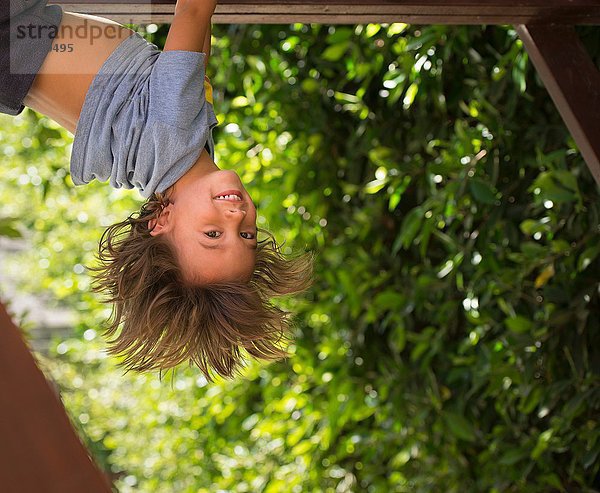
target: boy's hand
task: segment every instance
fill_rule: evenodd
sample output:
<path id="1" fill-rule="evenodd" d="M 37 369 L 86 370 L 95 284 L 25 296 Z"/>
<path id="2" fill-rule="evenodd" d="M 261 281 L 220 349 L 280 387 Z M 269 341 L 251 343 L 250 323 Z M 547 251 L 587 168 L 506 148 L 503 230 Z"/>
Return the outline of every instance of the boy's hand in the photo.
<path id="1" fill-rule="evenodd" d="M 178 0 L 176 5 L 174 17 L 168 33 L 164 48 L 164 51 L 173 50 L 182 50 L 189 51 L 204 52 L 208 55 L 207 51 L 210 51 L 210 42 L 206 48 L 206 41 L 210 35 L 211 18 L 217 4 L 217 0 Z"/>
<path id="2" fill-rule="evenodd" d="M 181 9 L 192 6 L 198 7 L 204 9 L 209 9 L 213 14 L 217 4 L 217 0 L 177 0 L 175 10 L 175 14 Z"/>

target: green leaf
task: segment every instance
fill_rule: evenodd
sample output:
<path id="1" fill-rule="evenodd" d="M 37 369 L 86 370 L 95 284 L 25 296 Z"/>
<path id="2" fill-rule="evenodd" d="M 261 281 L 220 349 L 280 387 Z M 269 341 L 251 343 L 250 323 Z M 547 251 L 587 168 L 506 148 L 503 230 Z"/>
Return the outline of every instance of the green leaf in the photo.
<path id="1" fill-rule="evenodd" d="M 354 29 L 347 27 L 336 27 L 334 32 L 328 35 L 326 39 L 327 44 L 330 45 L 338 44 L 345 41 L 349 40 L 354 34 Z"/>
<path id="2" fill-rule="evenodd" d="M 528 259 L 538 261 L 543 258 L 547 255 L 547 249 L 542 245 L 538 243 L 530 241 L 526 241 L 521 243 L 520 247 L 522 252 Z M 522 223 L 521 225 L 522 229 L 529 230 L 530 225 L 525 225 Z"/>
<path id="3" fill-rule="evenodd" d="M 600 453 L 600 441 L 596 446 L 587 452 L 583 457 L 582 462 L 585 469 L 589 469 L 592 465 L 596 463 L 598 456 Z"/>
<path id="4" fill-rule="evenodd" d="M 379 32 L 381 28 L 381 24 L 368 24 L 366 28 L 365 33 L 368 38 L 372 37 Z"/>
<path id="5" fill-rule="evenodd" d="M 393 331 L 391 332 L 390 339 L 391 346 L 397 354 L 403 351 L 406 345 L 406 332 L 405 328 L 402 323 L 393 328 Z"/>
<path id="6" fill-rule="evenodd" d="M 388 290 L 378 294 L 375 298 L 373 302 L 376 308 L 381 312 L 388 310 L 395 309 L 397 310 L 404 306 L 406 301 L 406 297 L 402 294 L 391 290 Z"/>
<path id="7" fill-rule="evenodd" d="M 536 407 L 539 403 L 543 394 L 542 387 L 535 387 L 529 392 L 527 396 L 521 399 L 520 403 L 518 408 L 521 413 L 526 414 L 530 414 Z"/>
<path id="8" fill-rule="evenodd" d="M 418 92 L 419 88 L 418 83 L 414 82 L 407 88 L 405 96 L 403 100 L 403 107 L 406 109 L 410 108 Z"/>
<path id="9" fill-rule="evenodd" d="M 22 238 L 22 234 L 16 225 L 17 219 L 15 218 L 0 218 L 0 236 L 11 238 Z"/>
<path id="10" fill-rule="evenodd" d="M 350 41 L 344 41 L 330 46 L 322 53 L 321 58 L 331 62 L 335 62 L 339 60 L 345 54 L 347 50 L 350 45 Z"/>
<path id="11" fill-rule="evenodd" d="M 481 203 L 492 205 L 497 201 L 496 193 L 490 185 L 481 179 L 474 178 L 469 181 L 469 189 L 475 200 Z"/>
<path id="12" fill-rule="evenodd" d="M 521 230 L 524 234 L 530 235 L 530 236 L 539 231 L 539 227 L 540 225 L 538 221 L 531 219 L 527 219 L 523 221 L 522 221 L 520 225 L 519 226 Z"/>
<path id="13" fill-rule="evenodd" d="M 444 412 L 443 416 L 450 432 L 460 439 L 472 442 L 476 440 L 475 429 L 471 422 L 469 421 L 463 416 L 459 414 L 451 412 Z"/>
<path id="14" fill-rule="evenodd" d="M 407 249 L 414 239 L 420 228 L 424 218 L 424 212 L 422 207 L 418 206 L 410 211 L 403 220 L 401 230 L 396 239 L 392 248 L 392 254 L 396 254 L 402 248 Z"/>
<path id="15" fill-rule="evenodd" d="M 249 103 L 248 99 L 244 96 L 237 96 L 232 100 L 231 104 L 232 108 L 239 108 L 244 107 L 249 105 Z"/>
<path id="16" fill-rule="evenodd" d="M 408 43 L 405 48 L 406 51 L 410 51 L 418 49 L 422 47 L 428 46 L 436 41 L 439 37 L 438 33 L 433 30 L 428 31 L 417 37 L 414 37 L 413 40 Z"/>
<path id="17" fill-rule="evenodd" d="M 522 333 L 531 331 L 533 329 L 534 325 L 532 321 L 522 316 L 518 315 L 517 316 L 505 319 L 505 323 L 509 330 L 518 333 Z"/>
<path id="18" fill-rule="evenodd" d="M 370 161 L 377 166 L 381 166 L 385 168 L 393 167 L 396 162 L 397 157 L 393 149 L 389 147 L 379 146 L 369 150 L 368 155 Z"/>
<path id="19" fill-rule="evenodd" d="M 499 307 L 505 315 L 506 315 L 510 317 L 514 317 L 515 315 L 514 309 L 511 304 L 506 301 L 506 300 L 502 298 L 498 298 L 497 301 Z"/>
<path id="20" fill-rule="evenodd" d="M 544 483 L 552 487 L 561 492 L 565 492 L 566 491 L 562 484 L 562 483 L 559 477 L 556 473 L 547 473 L 542 476 L 542 479 Z"/>
<path id="21" fill-rule="evenodd" d="M 552 428 L 543 432 L 539 435 L 537 443 L 530 455 L 533 460 L 537 460 L 547 449 L 549 445 L 550 439 L 552 438 L 554 431 Z"/>
<path id="22" fill-rule="evenodd" d="M 587 268 L 594 260 L 600 253 L 600 244 L 596 244 L 585 249 L 579 257 L 578 259 L 577 268 L 580 273 Z"/>
<path id="23" fill-rule="evenodd" d="M 400 34 L 405 31 L 408 26 L 407 24 L 401 23 L 393 23 L 389 26 L 388 30 L 388 34 L 389 36 L 396 35 Z"/>
<path id="24" fill-rule="evenodd" d="M 366 184 L 364 189 L 365 193 L 370 194 L 374 194 L 378 192 L 385 187 L 389 180 L 387 179 L 381 179 L 383 180 L 376 179 Z"/>
<path id="25" fill-rule="evenodd" d="M 509 450 L 502 455 L 499 460 L 499 464 L 507 466 L 511 466 L 519 462 L 525 458 L 528 457 L 529 453 L 526 449 L 518 448 L 514 448 Z"/>
<path id="26" fill-rule="evenodd" d="M 549 200 L 555 203 L 567 203 L 577 200 L 581 200 L 577 184 L 576 179 L 570 172 L 563 170 L 555 170 L 551 171 L 542 172 L 528 190 L 533 192 L 542 200 Z"/>
<path id="27" fill-rule="evenodd" d="M 400 202 L 402 194 L 402 190 L 395 190 L 390 196 L 388 203 L 388 211 L 393 212 L 396 208 Z"/>
<path id="28" fill-rule="evenodd" d="M 292 453 L 296 456 L 301 456 L 309 451 L 314 448 L 314 445 L 308 440 L 303 440 L 292 448 Z"/>
<path id="29" fill-rule="evenodd" d="M 318 91 L 320 87 L 320 83 L 316 80 L 311 78 L 306 78 L 308 79 L 303 80 L 301 84 L 302 89 L 306 92 L 309 93 L 313 93 Z"/>

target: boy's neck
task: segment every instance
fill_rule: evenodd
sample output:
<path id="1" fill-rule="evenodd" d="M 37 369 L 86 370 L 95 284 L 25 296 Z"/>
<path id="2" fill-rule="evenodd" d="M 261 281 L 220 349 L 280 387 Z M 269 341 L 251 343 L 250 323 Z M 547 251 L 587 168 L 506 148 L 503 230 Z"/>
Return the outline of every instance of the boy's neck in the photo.
<path id="1" fill-rule="evenodd" d="M 200 156 L 194 164 L 174 185 L 174 193 L 179 188 L 185 187 L 189 184 L 203 178 L 211 173 L 220 170 L 204 147 Z"/>

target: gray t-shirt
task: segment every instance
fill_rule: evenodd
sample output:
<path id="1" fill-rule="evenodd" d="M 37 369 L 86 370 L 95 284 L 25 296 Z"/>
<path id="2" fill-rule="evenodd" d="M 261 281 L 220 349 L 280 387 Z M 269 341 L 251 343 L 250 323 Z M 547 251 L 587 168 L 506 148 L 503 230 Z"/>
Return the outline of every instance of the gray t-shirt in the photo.
<path id="1" fill-rule="evenodd" d="M 136 32 L 120 43 L 107 59 L 93 80 L 86 95 L 74 139 L 70 165 L 72 180 L 77 186 L 94 180 L 107 181 L 115 188 L 138 188 L 143 197 L 148 197 L 154 192 L 163 192 L 187 172 L 199 157 L 204 146 L 214 160 L 214 143 L 211 130 L 218 124 L 211 102 L 206 101 L 204 78 L 206 54 L 181 50 L 161 51 Z"/>

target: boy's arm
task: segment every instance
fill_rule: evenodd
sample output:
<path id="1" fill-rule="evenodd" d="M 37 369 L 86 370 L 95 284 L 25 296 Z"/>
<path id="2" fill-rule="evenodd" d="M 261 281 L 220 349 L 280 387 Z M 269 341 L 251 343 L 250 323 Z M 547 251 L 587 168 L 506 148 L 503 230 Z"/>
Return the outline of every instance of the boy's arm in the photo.
<path id="1" fill-rule="evenodd" d="M 203 47 L 202 52 L 206 54 L 205 68 L 206 67 L 208 66 L 208 62 L 211 50 L 211 24 L 209 23 L 204 43 Z"/>
<path id="2" fill-rule="evenodd" d="M 216 6 L 216 0 L 177 0 L 174 17 L 167 36 L 163 51 L 176 50 L 181 50 L 201 52 L 206 53 L 208 59 L 210 48 L 210 34 L 211 18 Z"/>

